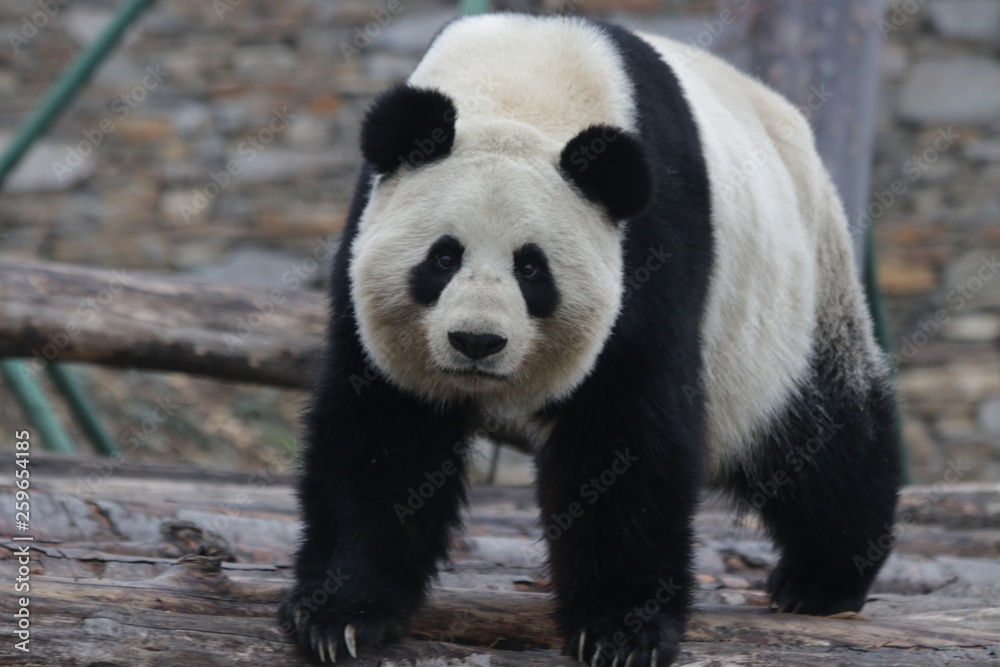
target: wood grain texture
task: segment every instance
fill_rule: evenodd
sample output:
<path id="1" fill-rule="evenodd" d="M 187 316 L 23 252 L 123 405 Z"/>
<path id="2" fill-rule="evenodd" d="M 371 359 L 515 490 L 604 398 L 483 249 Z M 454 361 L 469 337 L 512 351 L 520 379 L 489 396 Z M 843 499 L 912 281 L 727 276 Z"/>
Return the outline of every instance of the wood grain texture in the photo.
<path id="1" fill-rule="evenodd" d="M 325 296 L 302 289 L 279 288 L 267 289 L 193 281 L 127 270 L 109 271 L 53 263 L 0 258 L 0 357 L 26 357 L 34 373 L 52 361 L 88 361 L 112 366 L 189 373 L 236 381 L 256 382 L 287 387 L 305 387 L 317 359 L 326 322 Z"/>

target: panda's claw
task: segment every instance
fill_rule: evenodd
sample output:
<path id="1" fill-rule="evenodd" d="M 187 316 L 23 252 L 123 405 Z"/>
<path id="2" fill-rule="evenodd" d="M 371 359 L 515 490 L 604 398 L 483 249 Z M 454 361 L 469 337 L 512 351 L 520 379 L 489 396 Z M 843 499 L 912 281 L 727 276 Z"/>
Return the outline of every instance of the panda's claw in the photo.
<path id="1" fill-rule="evenodd" d="M 325 657 L 322 652 L 322 642 L 320 637 L 318 627 L 313 626 L 308 628 L 306 639 L 313 652 L 320 656 L 320 662 L 324 663 L 326 662 Z"/>
<path id="2" fill-rule="evenodd" d="M 578 662 L 585 663 L 584 656 L 585 652 L 586 630 L 585 629 L 581 631 L 578 648 Z"/>
<path id="3" fill-rule="evenodd" d="M 611 666 L 612 667 L 617 667 L 619 661 L 620 655 L 618 651 L 616 649 Z"/>
<path id="4" fill-rule="evenodd" d="M 596 667 L 597 665 L 598 658 L 600 655 L 600 645 L 595 645 L 594 651 L 592 657 L 590 664 L 590 667 Z"/>
<path id="5" fill-rule="evenodd" d="M 358 658 L 356 643 L 356 627 L 352 624 L 347 624 L 344 630 L 344 638 L 346 649 L 352 658 Z"/>
<path id="6" fill-rule="evenodd" d="M 633 665 L 635 657 L 635 651 L 631 651 L 633 652 L 630 652 L 626 661 L 624 667 L 633 667 Z"/>
<path id="7" fill-rule="evenodd" d="M 652 651 L 650 661 L 650 667 L 658 667 L 657 656 L 658 658 L 658 649 L 654 648 Z"/>

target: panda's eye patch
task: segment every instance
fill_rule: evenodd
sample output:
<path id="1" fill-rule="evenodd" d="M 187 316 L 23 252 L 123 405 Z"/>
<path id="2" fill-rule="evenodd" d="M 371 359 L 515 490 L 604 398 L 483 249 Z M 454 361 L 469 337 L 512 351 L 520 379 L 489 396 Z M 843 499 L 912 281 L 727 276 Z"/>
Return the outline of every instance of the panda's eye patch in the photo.
<path id="1" fill-rule="evenodd" d="M 514 252 L 514 272 L 518 282 L 529 313 L 533 317 L 543 318 L 553 315 L 559 300 L 559 294 L 553 277 L 550 271 L 546 255 L 539 246 L 532 244 L 526 244 Z"/>
<path id="2" fill-rule="evenodd" d="M 424 260 L 412 268 L 410 275 L 410 285 L 411 293 L 417 302 L 426 305 L 431 305 L 436 302 L 441 293 L 461 266 L 464 250 L 464 246 L 453 236 L 442 236 L 430 247 Z"/>

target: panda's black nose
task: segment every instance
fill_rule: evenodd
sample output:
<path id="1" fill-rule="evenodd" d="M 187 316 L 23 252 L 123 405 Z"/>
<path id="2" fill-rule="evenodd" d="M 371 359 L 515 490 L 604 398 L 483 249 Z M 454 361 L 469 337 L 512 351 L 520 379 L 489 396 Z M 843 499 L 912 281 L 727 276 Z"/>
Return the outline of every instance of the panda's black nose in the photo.
<path id="1" fill-rule="evenodd" d="M 480 359 L 499 352 L 506 346 L 507 340 L 499 335 L 489 334 L 476 334 L 465 332 L 457 331 L 448 333 L 450 344 L 456 349 L 472 359 Z"/>

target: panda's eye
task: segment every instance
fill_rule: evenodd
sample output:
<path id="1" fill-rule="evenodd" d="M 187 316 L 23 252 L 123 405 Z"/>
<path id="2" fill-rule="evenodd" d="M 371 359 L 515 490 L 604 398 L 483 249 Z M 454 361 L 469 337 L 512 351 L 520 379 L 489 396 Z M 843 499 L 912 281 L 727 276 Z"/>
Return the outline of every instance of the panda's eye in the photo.
<path id="1" fill-rule="evenodd" d="M 540 271 L 539 265 L 531 261 L 527 261 L 518 266 L 518 271 L 521 277 L 526 280 L 531 280 L 535 278 L 539 275 Z"/>
<path id="2" fill-rule="evenodd" d="M 449 272 L 453 270 L 457 267 L 458 263 L 457 257 L 453 254 L 451 252 L 442 250 L 435 255 L 435 263 L 436 267 L 443 271 Z"/>

